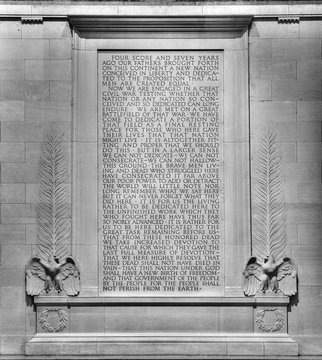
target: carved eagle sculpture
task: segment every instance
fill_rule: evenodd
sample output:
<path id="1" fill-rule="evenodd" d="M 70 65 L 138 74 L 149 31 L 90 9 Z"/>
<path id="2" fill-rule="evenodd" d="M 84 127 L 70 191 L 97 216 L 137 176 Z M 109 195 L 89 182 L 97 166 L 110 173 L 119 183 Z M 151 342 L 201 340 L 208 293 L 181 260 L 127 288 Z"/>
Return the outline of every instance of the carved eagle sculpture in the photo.
<path id="1" fill-rule="evenodd" d="M 67 295 L 78 295 L 80 290 L 79 286 L 80 280 L 80 272 L 72 257 L 67 257 L 61 264 L 58 258 L 49 255 L 48 262 L 44 261 L 36 256 L 32 258 L 27 265 L 26 270 L 26 288 L 27 294 L 32 296 L 39 295 L 43 290 L 47 293 L 55 290 L 59 293 L 65 291 Z"/>
<path id="2" fill-rule="evenodd" d="M 286 257 L 283 259 L 282 263 L 278 264 L 275 262 L 274 257 L 271 255 L 265 258 L 263 263 L 258 262 L 256 257 L 251 257 L 247 264 L 243 273 L 246 280 L 244 291 L 245 295 L 250 296 L 254 296 L 259 291 L 265 293 L 267 290 L 277 292 L 279 289 L 285 296 L 291 296 L 296 294 L 297 284 L 297 274 L 295 265 L 292 260 Z"/>
<path id="3" fill-rule="evenodd" d="M 253 296 L 259 291 L 263 292 L 270 291 L 281 291 L 284 295 L 289 296 L 296 294 L 297 290 L 297 276 L 296 267 L 294 263 L 290 258 L 286 257 L 286 218 L 284 188 L 281 170 L 281 155 L 277 139 L 277 133 L 271 129 L 267 129 L 263 134 L 261 141 L 257 149 L 257 163 L 254 182 L 253 211 L 253 256 L 249 260 L 243 273 L 245 278 L 245 283 L 244 292 L 246 296 Z"/>

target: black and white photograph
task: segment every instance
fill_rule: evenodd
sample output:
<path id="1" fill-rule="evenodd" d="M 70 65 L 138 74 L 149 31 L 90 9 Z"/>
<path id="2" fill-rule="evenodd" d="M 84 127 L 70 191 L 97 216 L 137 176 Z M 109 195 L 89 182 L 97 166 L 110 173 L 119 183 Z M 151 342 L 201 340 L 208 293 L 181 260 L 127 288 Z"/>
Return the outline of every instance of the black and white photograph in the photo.
<path id="1" fill-rule="evenodd" d="M 0 0 L 0 360 L 322 360 L 322 1 L 256 0 L 24 0 Z"/>

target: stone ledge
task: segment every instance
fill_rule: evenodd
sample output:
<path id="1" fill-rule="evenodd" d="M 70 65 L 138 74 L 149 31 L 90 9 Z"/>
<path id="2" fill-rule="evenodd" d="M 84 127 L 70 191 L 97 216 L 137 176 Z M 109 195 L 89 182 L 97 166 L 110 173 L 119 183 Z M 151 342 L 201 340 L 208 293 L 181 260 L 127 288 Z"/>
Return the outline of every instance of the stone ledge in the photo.
<path id="1" fill-rule="evenodd" d="M 228 306 L 237 305 L 249 306 L 264 305 L 282 305 L 286 306 L 290 300 L 288 297 L 278 295 L 272 296 L 263 295 L 256 297 L 148 297 L 144 296 L 140 297 L 76 297 L 54 296 L 39 296 L 34 299 L 36 305 L 58 304 L 79 305 L 85 304 L 91 306 L 109 304 L 146 304 L 144 305 L 153 304 L 205 304 L 221 306 L 230 305 Z"/>
<path id="2" fill-rule="evenodd" d="M 151 359 L 166 359 L 176 357 L 186 358 L 191 356 L 206 357 L 213 356 L 214 354 L 227 357 L 233 349 L 239 348 L 241 353 L 246 356 L 252 356 L 256 350 L 258 356 L 273 355 L 272 353 L 268 353 L 269 349 L 274 349 L 275 353 L 281 350 L 280 354 L 283 356 L 298 356 L 298 345 L 286 334 L 273 335 L 269 334 L 238 334 L 223 334 L 219 335 L 213 334 L 152 334 L 136 334 L 120 335 L 116 336 L 103 334 L 62 334 L 64 335 L 50 334 L 42 335 L 38 334 L 26 344 L 26 355 L 73 355 L 76 353 L 80 355 L 108 355 L 109 357 L 120 356 L 124 359 L 142 356 L 148 357 Z"/>

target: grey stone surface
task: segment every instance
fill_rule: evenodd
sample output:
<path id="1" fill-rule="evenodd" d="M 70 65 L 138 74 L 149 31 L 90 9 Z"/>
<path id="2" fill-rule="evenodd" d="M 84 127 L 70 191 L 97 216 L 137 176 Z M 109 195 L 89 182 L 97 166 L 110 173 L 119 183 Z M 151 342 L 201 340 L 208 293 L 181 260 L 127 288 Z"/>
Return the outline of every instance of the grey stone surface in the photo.
<path id="1" fill-rule="evenodd" d="M 97 44 L 103 48 L 123 48 L 129 45 L 127 41 L 96 41 L 72 39 L 68 21 L 54 19 L 37 24 L 21 24 L 20 15 L 63 15 L 72 14 L 121 15 L 193 15 L 244 14 L 273 15 L 269 20 L 254 19 L 249 38 L 245 37 L 241 40 L 243 50 L 249 45 L 249 61 L 250 93 L 242 94 L 241 77 L 237 80 L 230 73 L 240 65 L 240 58 L 229 61 L 225 75 L 235 87 L 226 86 L 226 95 L 237 101 L 236 109 L 227 102 L 226 109 L 225 147 L 229 160 L 226 165 L 239 170 L 226 173 L 227 191 L 235 191 L 235 201 L 227 205 L 227 214 L 232 214 L 227 231 L 227 245 L 225 249 L 226 279 L 225 295 L 242 291 L 242 279 L 233 268 L 238 266 L 240 275 L 250 251 L 249 219 L 246 187 L 239 187 L 239 179 L 249 179 L 248 159 L 252 159 L 256 148 L 256 137 L 267 123 L 279 130 L 286 186 L 288 242 L 288 249 L 298 264 L 299 280 L 299 296 L 297 306 L 290 306 L 288 329 L 291 334 L 304 336 L 296 338 L 300 345 L 300 354 L 321 355 L 321 240 L 321 127 L 321 52 L 322 24 L 321 20 L 302 17 L 299 23 L 279 24 L 276 17 L 289 13 L 306 15 L 321 14 L 322 4 L 249 4 L 245 6 L 238 4 L 159 5 L 139 4 L 96 4 L 92 6 L 79 2 L 75 4 L 1 4 L 1 13 L 15 17 L 9 20 L 2 18 L 0 24 L 0 60 L 1 184 L 0 188 L 1 212 L 0 236 L 1 250 L 0 275 L 0 356 L 24 353 L 26 342 L 36 333 L 35 314 L 22 297 L 24 290 L 24 262 L 36 245 L 35 206 L 39 181 L 37 160 L 43 131 L 50 122 L 60 122 L 67 141 L 74 140 L 72 160 L 80 165 L 73 168 L 74 214 L 73 253 L 78 255 L 84 274 L 82 295 L 97 295 L 97 208 L 95 200 L 97 195 L 96 178 L 97 139 L 96 84 L 90 81 L 96 77 Z M 277 357 L 287 353 L 296 356 L 297 346 L 293 343 L 266 342 L 262 339 L 249 338 L 241 342 L 226 338 L 223 342 L 191 342 L 174 346 L 172 342 L 150 346 L 146 342 L 131 348 L 131 343 L 117 342 L 113 345 L 96 340 L 82 347 L 77 339 L 57 338 L 58 343 L 27 343 L 27 353 L 56 355 L 112 353 L 129 354 L 185 354 L 198 357 L 201 350 L 210 358 L 214 354 Z M 189 307 L 185 316 L 182 305 L 178 313 L 167 309 L 165 318 L 159 321 L 154 310 L 162 314 L 162 307 L 139 307 L 139 313 L 129 311 L 130 306 L 109 306 L 101 318 L 101 312 L 82 307 L 71 310 L 72 326 L 75 331 L 83 331 L 93 315 L 97 321 L 98 328 L 117 329 L 117 317 L 111 312 L 116 309 L 119 316 L 129 313 L 144 320 L 140 325 L 123 316 L 121 323 L 124 328 L 167 329 L 176 325 L 185 330 L 190 313 L 194 328 L 201 332 L 202 324 L 231 332 L 250 331 L 249 309 L 239 310 L 236 306 L 219 308 L 217 319 L 212 311 L 214 306 Z M 150 48 L 178 46 L 218 49 L 229 43 L 215 40 L 198 40 L 189 44 L 185 39 L 172 43 L 169 39 L 156 42 L 137 39 L 131 45 L 140 49 L 145 42 Z M 251 98 L 249 109 L 239 104 L 241 94 Z M 72 64 L 72 43 L 81 50 L 76 62 Z M 248 118 L 248 109 L 250 114 L 250 125 L 240 118 Z M 253 142 L 249 148 L 248 128 Z M 87 329 L 96 331 L 92 321 Z M 244 142 L 243 146 L 235 146 L 234 142 Z M 88 209 L 79 207 L 83 200 Z M 14 310 L 10 306 L 17 299 Z"/>

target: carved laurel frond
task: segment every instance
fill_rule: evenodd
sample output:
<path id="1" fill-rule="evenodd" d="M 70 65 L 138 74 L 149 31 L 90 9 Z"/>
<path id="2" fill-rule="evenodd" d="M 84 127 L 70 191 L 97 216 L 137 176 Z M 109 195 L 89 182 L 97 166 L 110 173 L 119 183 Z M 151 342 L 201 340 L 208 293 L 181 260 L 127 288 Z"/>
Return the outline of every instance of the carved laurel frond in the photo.
<path id="1" fill-rule="evenodd" d="M 264 132 L 258 148 L 258 156 L 255 177 L 253 211 L 253 255 L 263 262 L 265 256 L 273 255 L 276 262 L 279 264 L 286 255 L 286 223 L 285 200 L 282 175 L 281 174 L 281 155 L 277 140 L 277 133 L 270 129 Z"/>
<path id="2" fill-rule="evenodd" d="M 62 135 L 55 128 L 51 128 L 44 133 L 44 140 L 42 146 L 39 167 L 40 182 L 39 201 L 37 217 L 38 256 L 47 262 L 49 256 L 55 256 L 60 259 L 70 255 L 71 219 L 71 206 L 67 183 L 68 178 L 67 163 L 62 145 Z"/>

